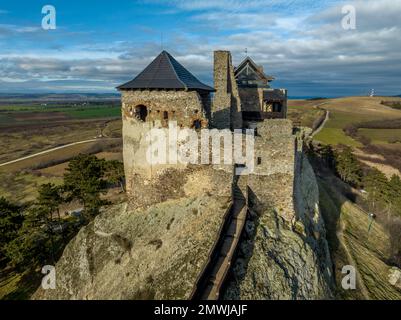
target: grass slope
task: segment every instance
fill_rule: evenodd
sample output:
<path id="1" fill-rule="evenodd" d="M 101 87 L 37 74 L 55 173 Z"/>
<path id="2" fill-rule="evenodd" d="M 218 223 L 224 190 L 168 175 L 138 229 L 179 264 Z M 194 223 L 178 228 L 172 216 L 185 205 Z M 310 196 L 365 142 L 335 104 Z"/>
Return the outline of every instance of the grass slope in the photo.
<path id="1" fill-rule="evenodd" d="M 383 228 L 378 223 L 374 223 L 369 233 L 368 228 L 370 221 L 366 213 L 332 188 L 334 183 L 319 179 L 320 205 L 327 229 L 330 249 L 335 266 L 335 274 L 338 291 L 337 298 L 344 299 L 372 299 L 397 300 L 401 299 L 401 292 L 399 291 L 389 283 L 387 277 L 390 266 L 386 264 L 389 254 L 389 239 L 387 234 Z M 341 272 L 343 265 L 352 265 L 356 268 L 358 273 L 356 290 L 343 290 L 341 284 L 342 277 L 345 276 Z"/>
<path id="2" fill-rule="evenodd" d="M 343 133 L 343 128 L 350 124 L 352 124 L 376 120 L 389 120 L 397 118 L 401 118 L 401 110 L 397 110 L 383 105 L 381 103 L 383 97 L 346 97 L 348 98 L 331 99 L 327 99 L 325 105 L 322 107 L 330 111 L 330 119 L 326 124 L 324 129 L 315 136 L 315 139 L 323 143 L 335 145 L 340 143 L 349 145 L 355 147 L 361 146 L 361 144 Z M 370 129 L 367 133 L 367 137 L 375 138 L 380 137 L 379 142 L 386 143 L 390 134 L 389 132 L 381 132 L 382 129 Z M 401 137 L 401 130 L 399 131 L 394 131 L 391 133 L 391 137 Z"/>

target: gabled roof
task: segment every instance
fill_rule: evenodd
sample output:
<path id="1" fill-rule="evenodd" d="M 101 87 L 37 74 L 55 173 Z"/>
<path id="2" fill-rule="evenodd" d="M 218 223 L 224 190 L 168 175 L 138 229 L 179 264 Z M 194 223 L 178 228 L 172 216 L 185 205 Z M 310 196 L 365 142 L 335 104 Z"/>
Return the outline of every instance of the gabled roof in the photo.
<path id="1" fill-rule="evenodd" d="M 201 82 L 176 60 L 166 51 L 162 51 L 145 69 L 132 80 L 118 87 L 119 90 L 142 89 L 171 89 L 214 91 L 212 87 L 206 85 Z"/>
<path id="2" fill-rule="evenodd" d="M 275 78 L 272 76 L 266 75 L 263 71 L 263 67 L 259 66 L 248 56 L 239 64 L 239 66 L 234 69 L 235 77 L 240 74 L 247 65 L 250 65 L 251 67 L 255 72 L 261 79 L 262 80 L 264 80 L 268 82 L 273 81 Z"/>

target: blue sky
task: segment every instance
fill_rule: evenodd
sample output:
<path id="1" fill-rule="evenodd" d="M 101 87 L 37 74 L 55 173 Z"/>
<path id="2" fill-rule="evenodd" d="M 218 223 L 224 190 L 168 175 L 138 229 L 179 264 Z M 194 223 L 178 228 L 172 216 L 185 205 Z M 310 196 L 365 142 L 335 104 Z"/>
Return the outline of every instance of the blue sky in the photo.
<path id="1" fill-rule="evenodd" d="M 374 87 L 377 94 L 388 95 L 401 94 L 401 11 L 401 0 L 350 0 L 345 2 L 333 0 L 254 0 L 247 1 L 233 0 L 177 0 L 51 1 L 20 0 L 0 2 L 0 92 L 114 92 L 114 87 L 132 78 L 146 66 L 164 48 L 205 83 L 212 84 L 212 70 L 213 50 L 225 49 L 232 52 L 234 64 L 238 64 L 245 56 L 245 51 L 270 74 L 277 77 L 272 86 L 288 88 L 290 96 L 320 96 L 365 95 Z M 56 8 L 57 30 L 45 30 L 41 29 L 42 7 L 49 4 Z M 345 4 L 354 6 L 356 10 L 356 30 L 344 30 L 341 25 L 344 14 L 340 11 Z"/>

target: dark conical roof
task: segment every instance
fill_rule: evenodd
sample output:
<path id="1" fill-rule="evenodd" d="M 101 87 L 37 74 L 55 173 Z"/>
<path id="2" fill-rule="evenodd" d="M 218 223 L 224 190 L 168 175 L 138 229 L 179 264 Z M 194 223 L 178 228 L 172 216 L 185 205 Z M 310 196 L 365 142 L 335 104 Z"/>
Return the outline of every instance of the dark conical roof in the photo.
<path id="1" fill-rule="evenodd" d="M 162 51 L 136 78 L 118 87 L 119 90 L 142 89 L 174 89 L 193 90 L 214 91 L 214 89 L 202 83 L 166 51 Z"/>

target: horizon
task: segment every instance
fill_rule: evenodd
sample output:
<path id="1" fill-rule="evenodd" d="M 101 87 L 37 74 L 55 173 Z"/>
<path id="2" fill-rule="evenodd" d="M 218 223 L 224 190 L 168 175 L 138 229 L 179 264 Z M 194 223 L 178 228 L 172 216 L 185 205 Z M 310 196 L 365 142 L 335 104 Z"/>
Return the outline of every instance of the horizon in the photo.
<path id="1" fill-rule="evenodd" d="M 39 96 L 50 95 L 105 95 L 113 95 L 117 97 L 121 97 L 121 93 L 119 91 L 115 92 L 102 92 L 97 92 L 36 92 L 30 93 L 24 92 L 26 93 L 20 92 L 7 92 L 9 93 L 0 92 L 0 98 L 14 95 L 19 96 L 30 96 L 35 95 Z M 369 97 L 369 95 L 349 95 L 327 96 L 322 96 L 316 95 L 314 96 L 287 96 L 288 100 L 295 100 L 328 99 L 354 98 Z M 397 97 L 401 97 L 401 93 L 400 95 L 374 95 L 374 97 L 379 98 L 381 97 L 386 98 Z"/>
<path id="2" fill-rule="evenodd" d="M 42 30 L 42 2 L 24 0 L 19 3 L 0 4 L 0 44 L 3 49 L 0 55 L 0 93 L 56 93 L 116 93 L 115 87 L 134 78 L 142 70 L 163 50 L 168 51 L 195 76 L 208 85 L 213 85 L 213 51 L 220 49 L 231 50 L 233 57 L 233 62 L 236 66 L 248 55 L 258 64 L 263 66 L 266 73 L 276 77 L 271 87 L 288 89 L 290 97 L 320 97 L 367 96 L 373 88 L 377 96 L 395 96 L 401 94 L 401 58 L 397 52 L 401 44 L 401 4 L 387 0 L 345 1 L 330 0 L 308 1 L 279 0 L 242 2 L 237 0 L 209 1 L 155 0 L 125 1 L 115 1 L 111 4 L 89 1 L 79 4 L 58 0 L 51 3 L 56 9 L 56 30 Z M 344 5 L 354 5 L 356 16 L 355 29 L 345 30 L 342 25 Z"/>

